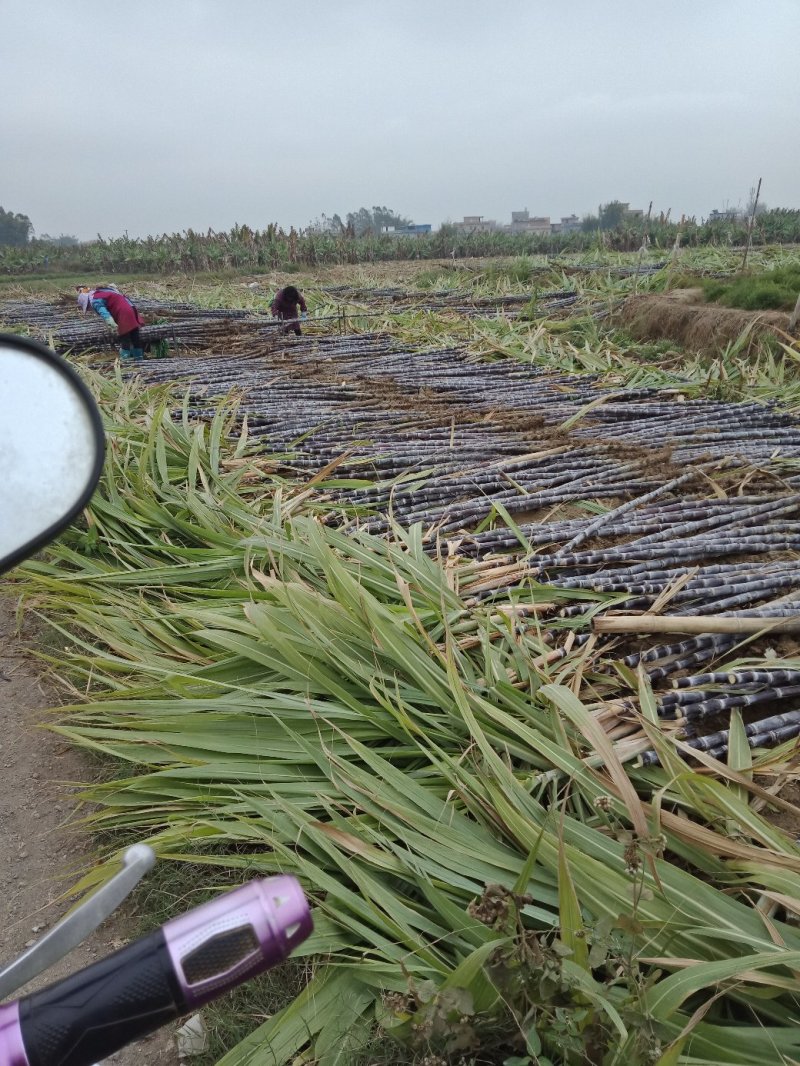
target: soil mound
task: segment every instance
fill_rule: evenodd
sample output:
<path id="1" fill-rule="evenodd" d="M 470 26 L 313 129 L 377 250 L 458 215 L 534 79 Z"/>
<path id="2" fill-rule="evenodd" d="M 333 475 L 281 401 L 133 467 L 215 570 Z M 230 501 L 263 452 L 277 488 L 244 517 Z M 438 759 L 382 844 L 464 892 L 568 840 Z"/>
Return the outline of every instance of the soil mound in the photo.
<path id="1" fill-rule="evenodd" d="M 753 312 L 696 302 L 701 298 L 698 290 L 689 289 L 662 295 L 633 295 L 626 300 L 619 313 L 619 320 L 634 338 L 641 340 L 671 339 L 689 349 L 704 352 L 717 352 L 736 340 L 747 330 L 749 338 L 748 348 L 767 333 L 780 336 L 787 331 L 789 317 L 786 313 L 774 311 Z"/>

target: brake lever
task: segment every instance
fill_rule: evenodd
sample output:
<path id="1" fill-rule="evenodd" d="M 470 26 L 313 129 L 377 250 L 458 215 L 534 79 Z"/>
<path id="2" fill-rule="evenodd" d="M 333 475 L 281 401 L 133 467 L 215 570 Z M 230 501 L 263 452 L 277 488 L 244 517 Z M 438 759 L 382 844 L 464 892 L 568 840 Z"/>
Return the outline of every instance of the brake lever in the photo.
<path id="1" fill-rule="evenodd" d="M 59 922 L 28 950 L 0 972 L 0 1001 L 5 999 L 67 955 L 81 943 L 113 913 L 155 863 L 156 857 L 152 849 L 143 843 L 128 848 L 123 857 L 121 870 Z"/>

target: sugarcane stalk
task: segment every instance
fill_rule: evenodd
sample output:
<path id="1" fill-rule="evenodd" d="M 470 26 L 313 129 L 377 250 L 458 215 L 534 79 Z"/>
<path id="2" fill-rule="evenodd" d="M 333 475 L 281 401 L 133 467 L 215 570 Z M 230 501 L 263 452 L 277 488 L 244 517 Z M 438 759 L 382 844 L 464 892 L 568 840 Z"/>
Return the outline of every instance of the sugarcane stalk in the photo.
<path id="1" fill-rule="evenodd" d="M 800 632 L 800 614 L 794 617 L 772 621 L 765 617 L 688 616 L 664 616 L 654 615 L 614 616 L 608 615 L 595 617 L 592 621 L 592 628 L 597 633 L 696 633 L 746 634 L 760 632 L 795 633 Z"/>
<path id="2" fill-rule="evenodd" d="M 800 321 L 800 294 L 798 294 L 797 300 L 790 318 L 788 326 L 788 331 L 791 335 L 795 332 L 798 326 L 798 321 Z"/>
<path id="3" fill-rule="evenodd" d="M 752 670 L 739 670 L 728 672 L 713 672 L 700 675 L 684 677 L 672 681 L 672 686 L 679 689 L 700 687 L 710 684 L 727 684 L 731 685 L 752 684 L 763 684 L 771 687 L 777 685 L 789 683 L 800 683 L 800 670 L 782 669 L 754 669 Z"/>
<path id="4" fill-rule="evenodd" d="M 752 243 L 752 235 L 757 207 L 759 201 L 762 178 L 759 177 L 748 224 L 747 235 L 747 239 L 740 272 L 744 273 L 746 266 L 748 256 Z"/>

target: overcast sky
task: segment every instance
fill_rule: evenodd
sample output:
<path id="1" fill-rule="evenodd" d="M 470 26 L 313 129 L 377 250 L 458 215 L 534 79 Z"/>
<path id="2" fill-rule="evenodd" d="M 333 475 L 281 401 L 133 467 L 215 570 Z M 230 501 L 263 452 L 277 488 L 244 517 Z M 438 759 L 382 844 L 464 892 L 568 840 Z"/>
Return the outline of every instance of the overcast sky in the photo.
<path id="1" fill-rule="evenodd" d="M 112 236 L 229 228 L 233 223 L 303 225 L 318 216 L 383 203 L 418 222 L 438 223 L 473 213 L 507 222 L 513 209 L 544 215 L 584 214 L 611 199 L 701 216 L 713 208 L 746 201 L 749 188 L 760 175 L 767 205 L 800 207 L 800 79 L 795 55 L 800 33 L 800 0 L 334 0 L 109 0 L 104 4 L 43 0 L 0 0 L 0 207 L 29 214 L 38 233 Z"/>

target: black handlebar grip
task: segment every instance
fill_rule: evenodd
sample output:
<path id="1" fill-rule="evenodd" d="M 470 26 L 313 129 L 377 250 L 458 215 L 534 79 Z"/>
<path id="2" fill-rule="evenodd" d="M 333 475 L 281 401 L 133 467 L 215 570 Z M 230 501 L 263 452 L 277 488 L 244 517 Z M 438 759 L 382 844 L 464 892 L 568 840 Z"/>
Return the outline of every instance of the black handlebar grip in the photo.
<path id="1" fill-rule="evenodd" d="M 19 1001 L 20 1030 L 30 1066 L 92 1066 L 126 1045 L 146 1035 L 187 1011 L 187 1003 L 173 967 L 163 931 L 159 930 L 81 971 Z"/>

